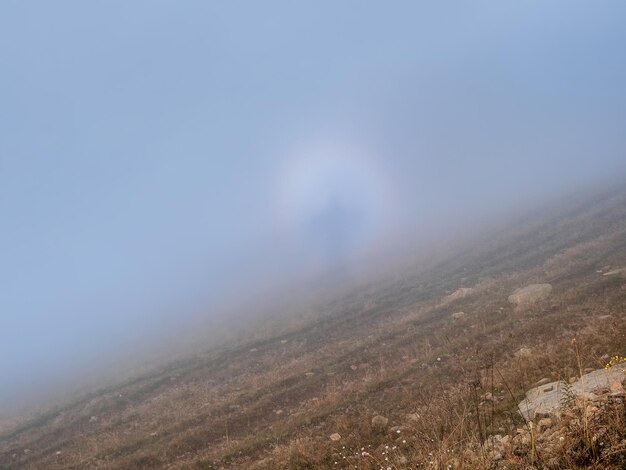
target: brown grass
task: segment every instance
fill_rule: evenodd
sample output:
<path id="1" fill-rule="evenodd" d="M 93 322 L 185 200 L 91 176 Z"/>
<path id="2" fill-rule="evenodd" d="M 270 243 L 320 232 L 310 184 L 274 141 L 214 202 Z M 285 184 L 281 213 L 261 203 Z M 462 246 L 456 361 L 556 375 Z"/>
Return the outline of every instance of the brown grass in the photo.
<path id="1" fill-rule="evenodd" d="M 0 468 L 116 468 L 120 469 L 315 468 L 470 468 L 489 467 L 489 435 L 511 433 L 524 424 L 515 404 L 539 378 L 566 379 L 589 367 L 602 367 L 602 355 L 625 354 L 626 284 L 622 279 L 605 277 L 595 271 L 609 266 L 626 266 L 626 196 L 621 193 L 582 203 L 564 213 L 538 216 L 481 244 L 472 245 L 424 271 L 403 272 L 399 281 L 370 285 L 317 305 L 318 314 L 304 324 L 282 326 L 279 337 L 269 334 L 157 371 L 51 412 L 4 435 L 0 441 Z M 617 408 L 581 425 L 556 461 L 556 468 L 621 468 L 624 421 Z M 550 299 L 524 308 L 513 308 L 506 299 L 515 288 L 534 282 L 550 282 L 555 287 Z M 539 441 L 534 452 L 510 456 L 508 469 L 548 464 Z M 590 442 L 600 429 L 616 453 L 613 460 L 601 460 Z M 387 417 L 393 432 L 373 429 L 370 419 L 377 414 Z M 474 287 L 470 295 L 450 302 L 445 297 L 459 287 Z M 530 357 L 516 357 L 521 347 L 532 350 Z M 453 321 L 451 313 L 464 310 L 466 317 Z M 328 438 L 335 432 L 343 437 L 336 443 Z M 288 316 L 273 320 L 288 322 Z"/>

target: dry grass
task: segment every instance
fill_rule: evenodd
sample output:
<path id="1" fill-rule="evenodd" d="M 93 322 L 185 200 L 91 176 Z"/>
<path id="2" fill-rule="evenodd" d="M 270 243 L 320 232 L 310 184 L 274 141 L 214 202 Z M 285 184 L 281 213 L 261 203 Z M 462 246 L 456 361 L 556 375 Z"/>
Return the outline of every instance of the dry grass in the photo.
<path id="1" fill-rule="evenodd" d="M 155 372 L 52 412 L 0 438 L 0 468 L 117 468 L 122 469 L 313 468 L 490 468 L 489 435 L 511 433 L 524 424 L 515 404 L 539 378 L 566 379 L 589 367 L 602 367 L 602 355 L 625 355 L 626 285 L 622 279 L 606 277 L 596 271 L 606 266 L 626 266 L 626 196 L 622 192 L 580 204 L 565 214 L 537 217 L 482 244 L 472 245 L 424 271 L 405 272 L 393 283 L 370 285 L 317 305 L 318 314 L 304 324 L 283 326 L 278 337 L 270 334 Z M 609 410 L 598 418 L 574 421 L 583 427 L 574 429 L 554 468 L 624 468 L 619 451 L 625 426 L 619 410 Z M 550 282 L 555 287 L 550 299 L 524 308 L 513 308 L 506 298 L 516 287 L 535 282 Z M 535 450 L 524 455 L 510 455 L 509 468 L 547 467 L 540 441 Z M 616 453 L 612 460 L 601 460 L 590 443 L 599 430 Z M 389 428 L 383 432 L 372 427 L 371 418 L 379 414 L 389 418 Z M 460 287 L 473 287 L 470 294 L 454 300 L 446 297 Z M 465 311 L 463 319 L 452 320 L 451 313 Z M 532 351 L 528 357 L 516 355 L 522 347 Z M 341 441 L 330 441 L 331 433 L 340 433 Z"/>

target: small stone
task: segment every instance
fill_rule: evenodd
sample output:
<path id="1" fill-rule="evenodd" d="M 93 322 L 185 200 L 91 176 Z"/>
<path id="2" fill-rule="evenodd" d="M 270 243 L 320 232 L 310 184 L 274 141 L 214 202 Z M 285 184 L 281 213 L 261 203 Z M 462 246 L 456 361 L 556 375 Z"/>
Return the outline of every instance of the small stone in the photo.
<path id="1" fill-rule="evenodd" d="M 452 316 L 453 319 L 458 320 L 464 318 L 466 314 L 464 312 L 460 311 L 460 312 L 453 313 Z"/>
<path id="2" fill-rule="evenodd" d="M 410 413 L 405 416 L 406 420 L 410 422 L 418 422 L 420 418 L 419 414 L 415 413 Z"/>
<path id="3" fill-rule="evenodd" d="M 336 441 L 334 442 L 341 440 L 341 435 L 338 433 L 334 433 L 329 436 L 331 441 Z"/>
<path id="4" fill-rule="evenodd" d="M 353 365 L 350 366 L 350 369 L 354 371 L 358 370 L 358 366 L 357 366 L 353 364 Z"/>
<path id="5" fill-rule="evenodd" d="M 604 273 L 603 276 L 610 277 L 622 277 L 626 278 L 626 268 L 617 268 Z"/>
<path id="6" fill-rule="evenodd" d="M 520 306 L 534 303 L 545 299 L 550 296 L 553 287 L 549 284 L 532 284 L 522 288 L 516 289 L 508 298 L 509 303 L 511 303 Z"/>
<path id="7" fill-rule="evenodd" d="M 372 419 L 371 423 L 373 428 L 379 431 L 384 431 L 387 426 L 388 422 L 388 418 L 384 417 L 380 415 L 375 415 Z"/>
<path id="8" fill-rule="evenodd" d="M 459 300 L 466 297 L 471 294 L 473 289 L 471 288 L 459 288 L 451 294 L 446 297 L 446 301 L 449 302 Z"/>

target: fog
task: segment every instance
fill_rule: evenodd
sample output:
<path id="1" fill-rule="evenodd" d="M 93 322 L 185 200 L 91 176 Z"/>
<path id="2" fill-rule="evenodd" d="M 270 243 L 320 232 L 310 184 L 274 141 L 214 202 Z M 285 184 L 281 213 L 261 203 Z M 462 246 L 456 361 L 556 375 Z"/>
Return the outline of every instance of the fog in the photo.
<path id="1" fill-rule="evenodd" d="M 626 64 L 623 2 L 534 1 L 524 2 L 199 2 L 29 2 L 7 1 L 0 6 L 0 388 L 0 403 L 91 372 L 114 358 L 141 354 L 143 346 L 184 342 L 180 332 L 197 324 L 209 330 L 225 323 L 236 324 L 255 303 L 330 272 L 349 278 L 362 260 L 394 247 L 409 246 L 474 229 L 483 218 L 517 214 L 546 200 L 626 172 Z"/>

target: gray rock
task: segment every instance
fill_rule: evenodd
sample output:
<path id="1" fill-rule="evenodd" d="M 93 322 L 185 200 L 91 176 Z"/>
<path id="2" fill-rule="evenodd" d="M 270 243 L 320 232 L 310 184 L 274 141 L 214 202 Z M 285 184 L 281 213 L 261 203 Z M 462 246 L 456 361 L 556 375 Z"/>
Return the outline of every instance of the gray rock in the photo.
<path id="1" fill-rule="evenodd" d="M 527 347 L 523 347 L 514 353 L 514 357 L 520 358 L 531 357 L 532 355 L 532 350 Z"/>
<path id="2" fill-rule="evenodd" d="M 534 303 L 545 299 L 550 296 L 553 287 L 549 284 L 532 284 L 525 287 L 516 289 L 508 298 L 509 303 L 517 305 L 525 305 Z"/>
<path id="3" fill-rule="evenodd" d="M 373 417 L 371 423 L 373 428 L 379 431 L 383 431 L 386 429 L 388 422 L 388 418 L 379 415 Z"/>
<path id="4" fill-rule="evenodd" d="M 450 302 L 462 299 L 466 297 L 472 293 L 473 289 L 471 288 L 459 288 L 451 294 L 446 297 L 446 302 Z"/>
<path id="5" fill-rule="evenodd" d="M 519 403 L 518 408 L 521 415 L 528 421 L 532 420 L 539 414 L 544 414 L 548 415 L 560 409 L 562 403 L 567 400 L 565 383 L 561 381 L 556 381 L 550 383 L 537 386 L 527 391 L 526 398 Z M 606 389 L 610 389 L 612 384 L 616 381 L 621 381 L 624 377 L 623 366 L 618 365 L 608 369 L 599 369 L 584 375 L 577 381 L 568 386 L 571 394 L 586 399 L 592 399 L 594 392 Z"/>
<path id="6" fill-rule="evenodd" d="M 604 273 L 603 276 L 608 277 L 617 277 L 626 278 L 626 267 L 614 269 L 612 270 Z"/>
<path id="7" fill-rule="evenodd" d="M 419 414 L 415 413 L 410 413 L 405 416 L 405 418 L 407 421 L 415 423 L 415 422 L 419 422 L 420 417 Z"/>

